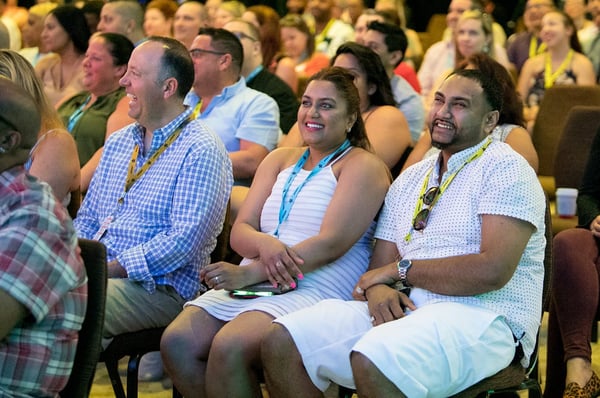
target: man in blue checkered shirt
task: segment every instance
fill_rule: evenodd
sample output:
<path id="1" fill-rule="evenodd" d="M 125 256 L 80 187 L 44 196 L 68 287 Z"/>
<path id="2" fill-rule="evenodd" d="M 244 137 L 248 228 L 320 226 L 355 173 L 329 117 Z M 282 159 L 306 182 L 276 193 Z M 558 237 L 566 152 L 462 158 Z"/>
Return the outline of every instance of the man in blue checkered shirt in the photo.
<path id="1" fill-rule="evenodd" d="M 133 51 L 126 73 L 121 80 L 129 98 L 129 115 L 138 121 L 113 134 L 105 145 L 103 154 L 75 223 L 79 236 L 98 240 L 107 246 L 109 278 L 104 329 L 105 346 L 116 334 L 167 325 L 181 311 L 183 302 L 196 296 L 200 290 L 199 270 L 210 261 L 210 256 L 222 227 L 233 180 L 231 163 L 222 141 L 203 124 L 190 118 L 192 110 L 183 106 L 183 98 L 190 89 L 194 78 L 193 64 L 187 49 L 176 40 L 162 37 L 150 37 Z"/>

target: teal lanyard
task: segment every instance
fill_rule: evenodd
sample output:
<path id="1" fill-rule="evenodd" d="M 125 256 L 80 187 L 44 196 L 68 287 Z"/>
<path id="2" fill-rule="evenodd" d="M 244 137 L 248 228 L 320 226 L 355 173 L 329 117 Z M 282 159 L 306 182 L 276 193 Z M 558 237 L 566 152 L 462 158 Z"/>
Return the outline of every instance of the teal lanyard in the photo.
<path id="1" fill-rule="evenodd" d="M 309 148 L 305 151 L 294 167 L 283 188 L 282 199 L 280 207 L 278 224 L 273 235 L 278 237 L 280 225 L 288 219 L 292 207 L 301 190 L 308 181 L 318 173 L 334 158 L 338 156 L 350 146 L 350 142 L 347 138 L 335 151 L 324 158 L 312 169 L 307 177 L 294 191 L 289 199 L 287 197 L 292 184 L 294 180 L 306 162 L 310 153 Z"/>
<path id="2" fill-rule="evenodd" d="M 246 80 L 246 83 L 250 83 L 263 69 L 263 67 L 264 66 L 260 65 L 252 71 L 245 80 Z"/>
<path id="3" fill-rule="evenodd" d="M 85 106 L 88 104 L 91 98 L 90 94 L 86 99 L 80 106 L 69 118 L 67 126 L 67 130 L 71 133 L 73 129 L 82 116 L 84 111 Z"/>

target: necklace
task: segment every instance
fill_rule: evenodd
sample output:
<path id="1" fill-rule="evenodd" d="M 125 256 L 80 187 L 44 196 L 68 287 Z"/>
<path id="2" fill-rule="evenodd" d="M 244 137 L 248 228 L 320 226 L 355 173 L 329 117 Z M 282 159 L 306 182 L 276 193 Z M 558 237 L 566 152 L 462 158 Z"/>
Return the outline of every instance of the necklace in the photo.
<path id="1" fill-rule="evenodd" d="M 547 89 L 553 86 L 556 81 L 564 72 L 571 62 L 574 54 L 574 50 L 570 49 L 565 58 L 558 68 L 553 74 L 552 69 L 552 62 L 550 54 L 546 52 L 545 60 L 544 83 L 544 87 Z"/>

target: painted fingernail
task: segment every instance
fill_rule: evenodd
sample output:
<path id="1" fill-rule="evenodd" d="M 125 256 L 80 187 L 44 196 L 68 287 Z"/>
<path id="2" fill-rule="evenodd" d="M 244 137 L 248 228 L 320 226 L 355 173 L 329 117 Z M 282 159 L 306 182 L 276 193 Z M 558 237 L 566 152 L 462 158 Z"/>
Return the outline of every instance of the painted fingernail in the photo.
<path id="1" fill-rule="evenodd" d="M 295 289 L 296 287 L 296 283 L 294 282 L 293 281 L 290 285 L 292 289 Z"/>
<path id="2" fill-rule="evenodd" d="M 298 273 L 297 276 L 298 279 L 303 280 L 304 278 L 304 277 L 303 273 Z"/>

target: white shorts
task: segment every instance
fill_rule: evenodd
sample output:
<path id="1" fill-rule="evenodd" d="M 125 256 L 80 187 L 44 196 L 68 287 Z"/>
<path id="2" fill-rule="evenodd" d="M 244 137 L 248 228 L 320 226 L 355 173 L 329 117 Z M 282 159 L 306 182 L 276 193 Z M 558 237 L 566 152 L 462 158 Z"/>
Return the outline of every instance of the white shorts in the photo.
<path id="1" fill-rule="evenodd" d="M 508 366 L 515 355 L 515 344 L 512 332 L 502 317 L 485 309 L 458 303 L 445 302 L 426 305 L 403 318 L 373 328 L 366 302 L 333 300 L 325 300 L 314 306 L 274 320 L 287 328 L 303 359 L 304 367 L 315 386 L 324 392 L 332 382 L 350 388 L 355 388 L 350 363 L 350 352 L 355 351 L 364 355 L 392 382 L 408 397 L 436 397 L 453 395 Z"/>

